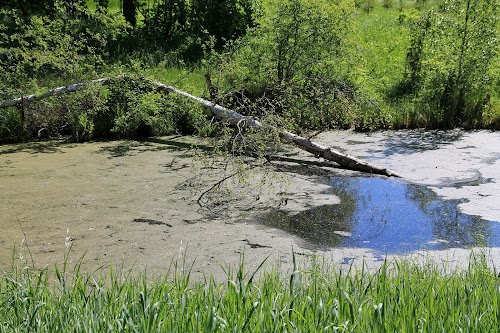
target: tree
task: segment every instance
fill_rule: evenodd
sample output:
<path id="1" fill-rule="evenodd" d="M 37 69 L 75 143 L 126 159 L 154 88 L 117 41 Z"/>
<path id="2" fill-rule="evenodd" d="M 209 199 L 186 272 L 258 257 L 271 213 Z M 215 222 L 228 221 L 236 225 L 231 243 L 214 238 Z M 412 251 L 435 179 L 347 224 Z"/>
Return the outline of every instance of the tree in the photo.
<path id="1" fill-rule="evenodd" d="M 104 13 L 108 11 L 107 10 L 109 5 L 109 0 L 98 0 L 97 6 L 98 4 L 98 10 L 99 10 Z"/>
<path id="2" fill-rule="evenodd" d="M 411 92 L 417 95 L 419 102 L 419 108 L 426 110 L 433 126 L 475 126 L 480 125 L 483 109 L 489 105 L 488 100 L 492 87 L 492 79 L 489 73 L 494 60 L 499 50 L 499 19 L 500 3 L 496 0 L 445 0 L 439 10 L 426 11 L 412 34 L 412 44 L 407 57 L 407 73 L 406 81 L 411 83 Z"/>
<path id="3" fill-rule="evenodd" d="M 227 41 L 237 38 L 244 35 L 249 26 L 253 26 L 253 14 L 254 6 L 251 0 L 192 0 L 191 11 L 191 15 L 192 31 L 207 40 L 209 36 L 215 37 L 215 48 L 220 51 Z"/>
<path id="4" fill-rule="evenodd" d="M 16 9 L 20 11 L 23 16 L 28 16 L 34 14 L 48 14 L 53 13 L 55 0 L 2 0 L 0 3 L 0 9 Z"/>
<path id="5" fill-rule="evenodd" d="M 86 4 L 85 0 L 65 0 L 64 3 L 66 10 L 67 14 L 72 18 L 76 18 L 78 15 L 82 13 L 82 9 L 86 9 Z"/>
<path id="6" fill-rule="evenodd" d="M 278 2 L 268 2 L 263 8 L 263 13 L 257 20 L 257 25 L 238 46 L 235 58 L 238 63 L 238 75 L 243 77 L 243 80 L 261 85 L 278 85 L 289 82 L 298 77 L 320 76 L 326 72 L 331 78 L 336 60 L 342 56 L 346 36 L 350 31 L 352 19 L 351 15 L 354 10 L 354 3 L 349 0 L 330 1 L 326 0 L 287 0 Z"/>
<path id="7" fill-rule="evenodd" d="M 150 10 L 146 12 L 144 21 L 145 27 L 144 31 L 148 41 L 149 45 L 153 45 L 156 47 L 161 47 L 168 50 L 176 50 L 181 44 L 186 42 L 189 23 L 188 20 L 188 5 L 186 0 L 158 0 Z"/>
<path id="8" fill-rule="evenodd" d="M 122 0 L 122 11 L 123 15 L 128 23 L 129 23 L 134 27 L 136 26 L 137 20 L 137 5 L 136 0 Z"/>

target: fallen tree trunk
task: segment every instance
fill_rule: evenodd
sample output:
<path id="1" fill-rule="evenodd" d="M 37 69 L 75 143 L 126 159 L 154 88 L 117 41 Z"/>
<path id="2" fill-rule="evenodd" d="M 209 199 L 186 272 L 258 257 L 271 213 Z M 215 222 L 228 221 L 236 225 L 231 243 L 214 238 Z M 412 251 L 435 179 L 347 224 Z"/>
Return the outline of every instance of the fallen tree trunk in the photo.
<path id="1" fill-rule="evenodd" d="M 313 154 L 317 157 L 321 157 L 325 159 L 336 163 L 345 168 L 357 171 L 388 176 L 402 177 L 389 169 L 382 168 L 362 160 L 349 156 L 337 151 L 319 144 L 303 137 L 279 128 L 275 128 L 286 141 L 294 144 L 298 147 Z M 259 121 L 251 117 L 248 117 L 199 97 L 195 96 L 171 86 L 148 79 L 146 79 L 159 89 L 159 91 L 178 94 L 198 102 L 206 106 L 215 117 L 221 120 L 226 121 L 233 126 L 238 126 L 244 123 L 246 126 L 259 127 L 264 127 Z M 92 84 L 101 83 L 107 83 L 112 78 L 103 78 L 84 83 L 78 83 L 63 87 L 59 87 L 48 91 L 41 95 L 31 95 L 0 103 L 0 108 L 18 105 L 27 102 L 38 100 L 47 97 L 75 91 Z"/>
<path id="2" fill-rule="evenodd" d="M 103 84 L 108 82 L 111 78 L 101 78 L 88 82 L 78 83 L 49 90 L 43 94 L 39 95 L 34 94 L 14 99 L 15 100 L 5 101 L 0 104 L 0 108 L 4 108 L 12 106 L 22 105 L 24 103 L 40 100 L 47 97 L 59 95 L 70 92 L 74 92 L 78 90 L 87 86 L 100 83 Z"/>
<path id="3" fill-rule="evenodd" d="M 386 168 L 382 168 L 362 160 L 349 156 L 337 151 L 319 144 L 308 139 L 282 129 L 277 129 L 282 137 L 288 142 L 294 144 L 298 147 L 313 154 L 318 157 L 321 157 L 329 161 L 332 161 L 347 169 L 388 176 L 397 177 L 401 177 L 400 175 Z M 220 119 L 228 122 L 233 126 L 237 126 L 243 122 L 248 126 L 259 127 L 263 125 L 257 120 L 250 117 L 244 116 L 238 113 L 199 97 L 190 94 L 159 82 L 151 81 L 159 90 L 178 94 L 199 102 L 205 105 L 210 110 L 213 115 Z"/>

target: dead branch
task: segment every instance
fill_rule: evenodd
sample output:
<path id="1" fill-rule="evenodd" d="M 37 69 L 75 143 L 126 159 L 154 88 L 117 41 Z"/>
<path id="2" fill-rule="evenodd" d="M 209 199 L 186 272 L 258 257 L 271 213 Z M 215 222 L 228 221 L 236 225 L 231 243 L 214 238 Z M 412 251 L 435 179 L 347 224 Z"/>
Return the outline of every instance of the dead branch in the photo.
<path id="1" fill-rule="evenodd" d="M 359 159 L 344 154 L 303 137 L 279 128 L 272 127 L 278 131 L 283 139 L 288 142 L 294 144 L 299 148 L 309 152 L 317 157 L 321 157 L 329 161 L 333 161 L 343 167 L 348 169 L 370 173 L 396 177 L 402 177 L 389 169 L 380 167 Z M 259 121 L 251 117 L 244 116 L 239 113 L 199 97 L 195 96 L 171 86 L 145 78 L 142 78 L 149 81 L 160 91 L 167 93 L 174 93 L 198 102 L 206 106 L 213 116 L 227 122 L 233 126 L 237 126 L 243 122 L 247 126 L 263 128 L 263 125 Z M 100 83 L 107 83 L 112 78 L 103 78 L 84 83 L 78 83 L 67 86 L 52 89 L 41 95 L 31 95 L 0 103 L 0 108 L 17 105 L 23 103 L 42 99 L 49 96 L 60 95 L 69 92 L 73 92 L 89 85 Z"/>
<path id="2" fill-rule="evenodd" d="M 389 169 L 380 167 L 359 159 L 344 154 L 303 137 L 282 129 L 274 128 L 279 131 L 280 135 L 289 143 L 294 143 L 296 146 L 317 156 L 336 163 L 346 168 L 353 170 L 382 175 L 396 177 L 402 177 Z M 150 81 L 160 90 L 168 93 L 172 92 L 186 97 L 196 101 L 206 106 L 211 112 L 215 116 L 219 119 L 229 122 L 233 126 L 238 126 L 241 122 L 245 122 L 247 126 L 258 127 L 264 127 L 259 121 L 250 117 L 244 116 L 234 111 L 213 103 L 207 100 L 158 82 Z"/>
<path id="3" fill-rule="evenodd" d="M 108 78 L 101 78 L 89 82 L 77 83 L 52 89 L 40 95 L 33 94 L 31 95 L 21 97 L 11 100 L 0 103 L 0 108 L 5 108 L 7 107 L 21 105 L 25 103 L 39 100 L 43 99 L 47 97 L 59 95 L 64 94 L 70 92 L 74 92 L 87 86 L 98 84 L 102 84 L 106 83 L 112 79 Z M 117 78 L 122 77 L 121 75 Z"/>

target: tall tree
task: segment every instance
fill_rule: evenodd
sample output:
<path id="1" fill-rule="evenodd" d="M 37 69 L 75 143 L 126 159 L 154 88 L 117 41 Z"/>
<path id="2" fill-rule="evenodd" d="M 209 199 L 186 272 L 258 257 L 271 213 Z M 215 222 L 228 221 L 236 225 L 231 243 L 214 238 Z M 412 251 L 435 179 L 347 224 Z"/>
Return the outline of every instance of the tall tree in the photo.
<path id="1" fill-rule="evenodd" d="M 137 20 L 137 4 L 135 0 L 123 0 L 122 5 L 122 9 L 123 17 L 124 15 L 126 21 L 132 25 L 134 27 L 136 26 Z"/>
<path id="2" fill-rule="evenodd" d="M 482 108 L 488 105 L 487 101 L 492 88 L 492 81 L 489 73 L 494 60 L 499 51 L 500 35 L 499 27 L 500 19 L 500 2 L 496 0 L 445 0 L 439 10 L 425 12 L 422 19 L 412 33 L 413 44 L 408 53 L 407 59 L 408 75 L 406 79 L 410 81 L 421 104 L 419 108 L 423 110 L 430 110 L 429 115 L 436 118 L 431 121 L 431 127 L 438 126 L 474 126 L 480 122 L 482 115 Z"/>
<path id="3" fill-rule="evenodd" d="M 149 44 L 162 47 L 169 50 L 175 49 L 187 39 L 188 21 L 188 5 L 186 0 L 158 0 L 152 8 L 146 12 L 144 22 Z"/>
<path id="4" fill-rule="evenodd" d="M 194 32 L 215 37 L 216 39 L 216 48 L 221 49 L 224 45 L 226 41 L 242 36 L 246 31 L 249 26 L 253 25 L 252 16 L 254 7 L 251 0 L 192 0 L 191 18 Z"/>

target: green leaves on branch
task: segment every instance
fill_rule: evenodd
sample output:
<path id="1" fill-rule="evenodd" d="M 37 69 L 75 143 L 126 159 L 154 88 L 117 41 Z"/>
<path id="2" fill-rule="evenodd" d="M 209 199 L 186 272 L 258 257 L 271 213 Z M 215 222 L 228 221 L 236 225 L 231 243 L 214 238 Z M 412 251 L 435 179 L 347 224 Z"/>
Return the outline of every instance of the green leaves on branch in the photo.
<path id="1" fill-rule="evenodd" d="M 341 54 L 344 43 L 344 36 L 350 32 L 354 7 L 352 2 L 347 0 L 334 1 L 318 0 L 309 1 L 299 0 L 288 0 L 286 1 L 269 1 L 263 7 L 263 13 L 257 22 L 258 26 L 249 35 L 247 44 L 254 53 L 252 70 L 263 75 L 271 75 L 270 81 L 279 84 L 292 81 L 294 78 L 321 74 L 327 72 Z"/>
<path id="2" fill-rule="evenodd" d="M 249 0 L 155 0 L 149 8 L 144 11 L 144 26 L 137 29 L 139 37 L 138 41 L 144 48 L 156 51 L 160 49 L 164 51 L 173 53 L 183 60 L 194 62 L 199 61 L 204 55 L 203 45 L 213 42 L 212 48 L 220 52 L 228 42 L 244 35 L 249 27 L 254 26 L 254 14 L 257 9 L 257 1 Z"/>
<path id="3" fill-rule="evenodd" d="M 37 90 L 36 81 L 42 81 L 50 86 L 58 84 L 50 80 L 61 81 L 78 81 L 85 76 L 95 77 L 95 72 L 101 68 L 112 53 L 118 36 L 123 34 L 126 24 L 121 15 L 106 14 L 99 12 L 90 12 L 82 7 L 75 7 L 78 15 L 71 17 L 63 6 L 54 5 L 52 15 L 40 15 L 36 14 L 25 16 L 21 10 L 15 9 L 0 9 L 0 64 L 3 74 L 0 78 L 0 85 L 5 86 L 0 95 L 1 100 L 11 98 Z"/>
<path id="4" fill-rule="evenodd" d="M 348 71 L 343 68 L 348 50 L 347 39 L 352 29 L 352 22 L 355 12 L 354 2 L 347 0 L 332 1 L 322 0 L 307 1 L 301 0 L 273 1 L 264 1 L 261 14 L 256 21 L 257 26 L 249 31 L 246 36 L 232 45 L 226 53 L 217 55 L 211 59 L 217 64 L 212 72 L 212 79 L 216 74 L 219 85 L 220 102 L 245 114 L 261 117 L 271 113 L 278 114 L 287 120 L 288 124 L 302 128 L 339 128 L 360 127 L 366 129 L 383 117 L 378 117 L 378 109 L 369 103 L 365 103 L 349 78 L 345 75 Z M 374 119 L 363 119 L 365 114 Z"/>
<path id="5" fill-rule="evenodd" d="M 416 95 L 419 107 L 427 119 L 429 127 L 456 126 L 478 127 L 482 125 L 483 117 L 492 107 L 490 100 L 493 87 L 492 68 L 498 53 L 500 37 L 499 20 L 500 4 L 495 0 L 445 0 L 439 9 L 424 12 L 420 20 L 414 24 L 412 33 L 411 46 L 408 52 L 406 77 L 400 87 L 400 93 L 410 93 Z"/>

